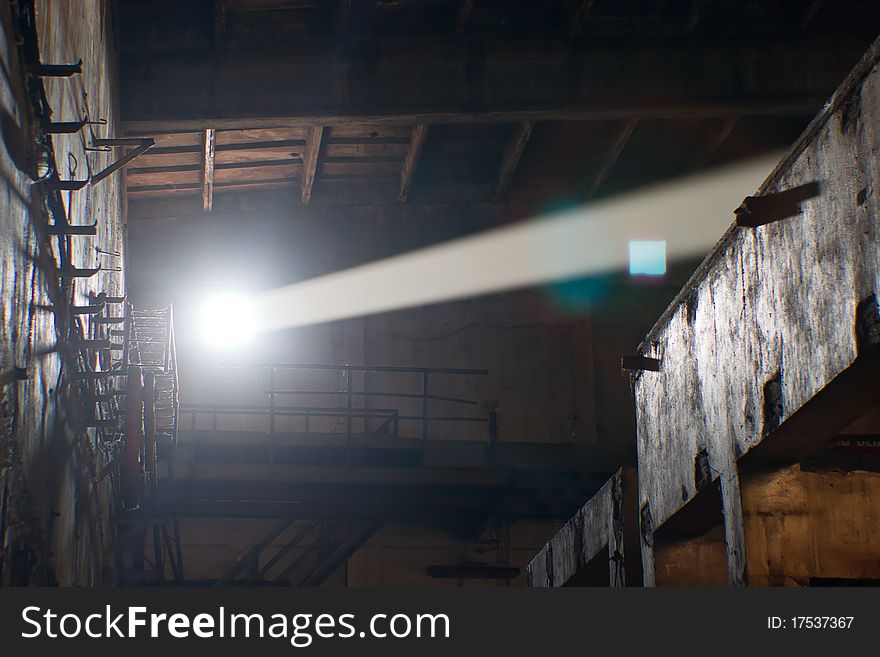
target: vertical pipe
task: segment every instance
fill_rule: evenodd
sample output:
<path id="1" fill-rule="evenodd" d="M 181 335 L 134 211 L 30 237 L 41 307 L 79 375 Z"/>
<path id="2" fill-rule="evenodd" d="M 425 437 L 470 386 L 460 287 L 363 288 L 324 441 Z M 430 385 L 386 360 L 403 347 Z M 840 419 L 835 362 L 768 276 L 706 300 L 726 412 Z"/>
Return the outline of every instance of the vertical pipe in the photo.
<path id="1" fill-rule="evenodd" d="M 497 424 L 497 411 L 493 408 L 489 414 L 489 433 L 488 437 L 489 441 L 489 450 L 491 451 L 495 446 L 497 442 L 498 425 Z"/>
<path id="2" fill-rule="evenodd" d="M 145 468 L 155 481 L 156 461 L 156 394 L 155 377 L 153 372 L 149 371 L 144 373 L 143 384 L 144 410 L 144 426 Z M 155 484 L 151 481 L 151 496 Z"/>
<path id="3" fill-rule="evenodd" d="M 428 438 L 428 382 L 429 374 L 427 370 L 423 371 L 422 390 L 422 439 L 426 442 Z"/>
<path id="4" fill-rule="evenodd" d="M 276 456 L 275 415 L 275 410 L 276 384 L 275 380 L 276 376 L 276 369 L 274 366 L 270 368 L 269 377 L 269 422 L 270 444 L 270 463 L 274 465 Z"/>
<path id="5" fill-rule="evenodd" d="M 172 420 L 173 440 L 176 445 L 177 440 L 177 436 L 179 413 L 179 382 L 177 369 L 176 348 L 176 343 L 174 335 L 173 306 L 169 304 L 169 320 L 168 324 L 169 328 L 170 360 L 170 367 L 172 391 Z"/>
<path id="6" fill-rule="evenodd" d="M 167 308 L 165 344 L 165 352 L 163 362 L 163 370 L 167 372 L 169 370 L 171 359 L 172 346 L 171 335 L 172 330 L 171 327 L 172 318 L 170 305 Z"/>
<path id="7" fill-rule="evenodd" d="M 143 451 L 143 466 L 145 470 L 144 484 L 145 496 L 145 506 L 150 514 L 156 515 L 157 490 L 158 478 L 156 451 L 156 432 L 155 413 L 156 398 L 155 377 L 153 371 L 146 371 L 143 377 L 144 446 Z M 152 535 L 155 567 L 158 581 L 164 581 L 164 556 L 162 534 L 162 528 L 159 523 L 154 520 L 152 527 Z"/>
<path id="8" fill-rule="evenodd" d="M 274 438 L 275 430 L 275 418 L 274 411 L 275 407 L 276 387 L 275 383 L 276 371 L 276 367 L 271 367 L 269 375 L 269 432 Z"/>
<path id="9" fill-rule="evenodd" d="M 123 506 L 128 509 L 137 509 L 141 500 L 141 470 L 143 464 L 140 458 L 143 436 L 143 386 L 141 369 L 136 366 L 130 366 L 127 374 L 126 389 L 124 429 L 125 439 L 123 448 L 122 467 L 122 496 Z"/>
<path id="10" fill-rule="evenodd" d="M 173 516 L 173 527 L 175 548 L 177 568 L 175 574 L 179 583 L 185 580 L 184 570 L 184 566 L 182 550 L 182 541 L 178 515 Z M 171 486 L 171 494 L 175 497 L 176 489 L 176 485 L 174 477 L 173 464 L 173 459 L 167 460 L 168 476 L 168 481 Z"/>
<path id="11" fill-rule="evenodd" d="M 177 567 L 177 572 L 176 574 L 179 582 L 184 581 L 183 558 L 182 551 L 180 527 L 179 526 L 179 520 L 176 515 L 173 520 L 173 526 L 175 538 L 175 548 Z"/>
<path id="12" fill-rule="evenodd" d="M 175 555 L 171 544 L 171 540 L 166 526 L 162 524 L 161 529 L 162 542 L 164 545 L 164 549 L 167 551 L 168 561 L 174 581 L 179 583 L 181 579 L 178 567 L 175 559 Z"/>
<path id="13" fill-rule="evenodd" d="M 353 393 L 352 370 L 349 365 L 346 369 L 347 414 L 347 436 L 346 461 L 349 468 L 352 463 L 351 457 L 353 422 L 352 410 L 353 404 Z"/>
<path id="14" fill-rule="evenodd" d="M 7 505 L 9 482 L 4 480 L 2 497 L 0 497 L 0 541 L 6 542 L 7 509 Z M 3 546 L 0 543 L 0 581 L 2 581 L 5 566 Z"/>

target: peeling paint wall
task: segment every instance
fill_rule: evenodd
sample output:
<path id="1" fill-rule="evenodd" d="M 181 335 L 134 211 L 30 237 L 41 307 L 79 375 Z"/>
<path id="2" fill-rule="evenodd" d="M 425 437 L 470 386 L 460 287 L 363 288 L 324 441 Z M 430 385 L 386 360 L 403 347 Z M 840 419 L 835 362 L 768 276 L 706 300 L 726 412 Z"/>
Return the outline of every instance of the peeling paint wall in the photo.
<path id="1" fill-rule="evenodd" d="M 533 587 L 546 587 L 596 585 L 605 581 L 612 587 L 635 586 L 642 584 L 641 559 L 636 501 L 638 484 L 635 468 L 624 467 L 617 471 L 602 487 L 544 546 L 528 564 L 528 584 Z"/>
<path id="2" fill-rule="evenodd" d="M 721 475 L 726 500 L 737 498 L 735 461 L 763 440 L 767 429 L 789 418 L 857 358 L 856 308 L 880 290 L 880 68 L 879 41 L 764 185 L 758 194 L 784 190 L 813 181 L 822 181 L 821 195 L 803 203 L 803 214 L 757 228 L 732 228 L 647 336 L 641 353 L 663 360 L 662 372 L 641 372 L 635 382 L 640 490 L 640 505 L 648 507 L 655 530 L 698 492 L 701 451 L 714 478 Z M 765 412 L 765 386 L 778 377 L 777 415 Z"/>
<path id="3" fill-rule="evenodd" d="M 878 194 L 880 174 L 875 165 L 880 140 L 880 74 L 876 71 L 866 82 L 857 106 L 847 106 L 835 114 L 806 149 L 767 185 L 767 191 L 781 190 L 820 178 L 825 184 L 821 196 L 806 203 L 803 215 L 753 230 L 737 229 L 721 250 L 712 255 L 702 280 L 687 293 L 691 296 L 656 326 L 646 341 L 647 351 L 665 361 L 662 373 L 641 375 L 636 385 L 640 457 L 643 492 L 650 495 L 654 520 L 659 524 L 681 506 L 680 496 L 693 494 L 693 461 L 702 440 L 711 443 L 710 460 L 731 442 L 740 455 L 762 440 L 763 384 L 780 372 L 784 404 L 783 421 L 854 361 L 858 351 L 854 326 L 856 306 L 879 288 Z M 872 190 L 861 204 L 856 204 L 860 190 Z"/>
<path id="4" fill-rule="evenodd" d="M 50 305 L 44 273 L 35 263 L 36 239 L 28 205 L 34 162 L 27 162 L 33 118 L 23 88 L 23 74 L 16 47 L 13 16 L 8 2 L 3 6 L 0 51 L 7 74 L 0 82 L 0 105 L 11 120 L 4 121 L 0 189 L 0 286 L 2 317 L 0 324 L 0 372 L 13 367 L 27 368 L 27 380 L 3 385 L 0 390 L 3 418 L 0 488 L 4 492 L 3 583 L 26 584 L 92 585 L 104 583 L 112 534 L 109 482 L 98 482 L 97 474 L 105 458 L 91 436 L 68 421 L 83 410 L 73 407 L 67 364 L 63 373 L 60 355 L 52 350 L 57 341 L 54 314 L 38 307 Z M 84 74 L 66 78 L 45 78 L 44 84 L 54 121 L 75 121 L 87 114 L 91 119 L 107 119 L 107 126 L 93 126 L 99 137 L 115 135 L 117 121 L 113 96 L 114 74 L 107 11 L 108 4 L 99 0 L 69 2 L 36 1 L 35 14 L 42 63 L 73 63 L 82 58 Z M 122 185 L 118 175 L 79 191 L 62 194 L 71 225 L 97 223 L 98 235 L 72 237 L 72 264 L 77 267 L 123 268 L 122 257 L 101 255 L 97 250 L 122 254 Z M 91 142 L 87 127 L 82 133 L 55 136 L 54 145 L 60 179 L 81 179 L 104 168 L 115 159 L 116 153 L 87 153 L 83 147 Z M 91 279 L 75 279 L 76 304 L 85 304 L 90 291 L 122 295 L 124 277 L 120 271 L 103 271 Z"/>

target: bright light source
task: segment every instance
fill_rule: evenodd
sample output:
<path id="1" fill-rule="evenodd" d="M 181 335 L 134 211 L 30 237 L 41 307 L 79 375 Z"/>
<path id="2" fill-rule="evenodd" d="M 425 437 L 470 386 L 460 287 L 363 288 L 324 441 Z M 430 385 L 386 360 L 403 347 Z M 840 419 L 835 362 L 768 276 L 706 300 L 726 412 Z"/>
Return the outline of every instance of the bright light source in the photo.
<path id="1" fill-rule="evenodd" d="M 250 299 L 242 295 L 230 294 L 224 294 L 209 298 L 202 306 L 200 316 L 201 333 L 204 339 L 214 347 L 234 347 L 243 345 L 250 341 L 256 333 L 257 325 L 255 314 L 256 306 Z"/>
<path id="2" fill-rule="evenodd" d="M 629 275 L 663 276 L 666 272 L 666 240 L 656 241 L 629 241 Z"/>

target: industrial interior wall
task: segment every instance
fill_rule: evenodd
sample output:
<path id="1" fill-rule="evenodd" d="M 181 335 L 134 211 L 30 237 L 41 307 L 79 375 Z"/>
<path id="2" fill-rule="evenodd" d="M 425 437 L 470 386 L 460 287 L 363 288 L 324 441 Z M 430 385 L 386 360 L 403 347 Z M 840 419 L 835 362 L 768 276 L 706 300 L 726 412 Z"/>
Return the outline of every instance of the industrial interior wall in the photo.
<path id="1" fill-rule="evenodd" d="M 298 329 L 262 338 L 255 351 L 218 356 L 243 360 L 488 369 L 487 377 L 437 377 L 433 393 L 476 400 L 477 407 L 437 407 L 437 412 L 486 415 L 493 409 L 498 415 L 498 441 L 576 443 L 594 448 L 596 472 L 610 472 L 632 456 L 634 436 L 630 390 L 619 372 L 619 355 L 631 352 L 664 303 L 656 287 L 644 294 L 613 280 L 602 285 L 558 286 L 453 302 Z M 218 195 L 211 216 L 187 201 L 131 200 L 129 208 L 132 269 L 140 282 L 132 281 L 140 305 L 174 302 L 181 367 L 181 403 L 267 405 L 256 379 L 267 385 L 267 371 L 217 369 L 218 354 L 200 349 L 197 322 L 198 298 L 242 281 L 264 288 L 326 273 L 497 225 L 505 220 L 504 209 L 495 206 L 301 207 L 294 195 Z M 460 585 L 459 580 L 432 580 L 425 572 L 428 565 L 485 562 L 518 565 L 524 574 L 512 584 L 524 584 L 527 560 L 556 528 L 556 523 L 517 522 L 488 531 L 468 543 L 439 530 L 395 524 L 383 526 L 348 562 L 348 585 Z M 181 524 L 188 578 L 214 578 L 272 528 L 267 521 L 235 521 L 235 532 L 218 532 L 218 521 L 186 519 Z M 438 423 L 429 426 L 429 440 L 488 440 L 486 424 Z M 318 374 L 285 373 L 278 387 L 345 389 L 337 372 Z M 367 388 L 420 393 L 420 376 L 367 376 Z M 219 417 L 219 428 L 267 430 L 265 418 Z M 420 422 L 401 422 L 401 435 L 420 436 Z M 295 403 L 327 405 L 328 399 L 304 397 Z M 197 426 L 208 430 L 213 419 L 204 415 Z M 268 558 L 287 536 L 283 535 L 266 552 Z M 280 418 L 276 429 L 283 432 L 285 419 Z M 593 321 L 598 308 L 602 322 Z M 381 399 L 367 403 L 389 404 Z"/>
<path id="2" fill-rule="evenodd" d="M 526 566 L 537 546 L 559 527 L 553 521 L 511 521 L 491 528 L 481 537 L 464 540 L 440 529 L 399 523 L 385 523 L 334 573 L 324 582 L 323 586 L 374 587 L 456 587 L 525 586 Z M 187 581 L 211 581 L 226 572 L 235 561 L 278 524 L 278 520 L 240 519 L 182 518 L 180 524 Z M 511 580 L 451 579 L 429 577 L 427 570 L 430 565 L 455 566 L 463 563 L 501 565 L 519 568 L 521 575 Z M 309 536 L 302 541 L 277 568 L 270 571 L 266 579 L 271 580 L 283 571 L 288 561 L 292 562 L 321 547 L 313 536 Z M 267 545 L 261 558 L 261 563 L 268 563 L 294 534 L 305 525 L 302 521 Z"/>
<path id="3" fill-rule="evenodd" d="M 662 372 L 641 372 L 636 381 L 639 476 L 644 517 L 657 529 L 698 493 L 706 479 L 700 475 L 705 468 L 728 484 L 736 462 L 855 362 L 859 348 L 857 311 L 875 302 L 880 286 L 880 170 L 876 166 L 880 135 L 880 45 L 878 41 L 799 142 L 757 193 L 766 194 L 820 181 L 821 194 L 805 201 L 800 214 L 756 228 L 732 228 L 646 337 L 642 354 L 662 360 Z M 779 390 L 778 410 L 765 399 L 765 390 Z"/>
<path id="4" fill-rule="evenodd" d="M 489 370 L 488 377 L 438 379 L 439 393 L 478 399 L 482 413 L 493 407 L 499 415 L 499 440 L 588 443 L 625 460 L 633 453 L 634 435 L 631 394 L 618 369 L 620 356 L 630 352 L 683 279 L 670 276 L 665 289 L 640 289 L 619 276 L 606 280 L 560 285 L 423 307 L 269 335 L 253 350 L 219 357 L 240 360 L 281 360 L 290 362 L 480 368 Z M 198 332 L 198 306 L 205 296 L 230 289 L 263 289 L 325 274 L 500 225 L 509 219 L 504 205 L 302 206 L 293 192 L 268 192 L 260 194 L 218 194 L 213 212 L 205 215 L 194 200 L 131 200 L 129 207 L 132 277 L 129 287 L 136 302 L 147 307 L 174 301 L 181 366 L 182 403 L 266 404 L 255 380 L 261 373 L 217 370 L 218 355 L 205 350 Z M 401 376 L 394 382 L 387 376 L 383 382 L 418 393 L 421 380 Z M 463 427 L 464 438 L 484 437 L 484 427 Z M 337 385 L 334 374 L 322 383 Z"/>
<path id="5" fill-rule="evenodd" d="M 741 488 L 749 586 L 806 586 L 832 580 L 843 581 L 880 581 L 880 561 L 877 557 L 877 549 L 880 544 L 880 473 L 864 471 L 845 472 L 832 470 L 810 471 L 795 466 L 771 472 L 743 476 Z"/>
<path id="6" fill-rule="evenodd" d="M 656 586 L 685 587 L 728 587 L 727 568 L 727 555 L 722 526 L 718 524 L 703 535 L 676 540 L 663 544 L 655 543 L 654 554 L 655 582 Z"/>
<path id="7" fill-rule="evenodd" d="M 0 395 L 0 484 L 3 544 L 0 548 L 0 584 L 77 586 L 103 584 L 113 563 L 108 558 L 113 537 L 112 506 L 108 480 L 99 481 L 105 456 L 78 419 L 82 410 L 74 401 L 75 363 L 64 362 L 54 349 L 58 333 L 47 290 L 53 276 L 45 263 L 57 255 L 41 250 L 33 222 L 46 220 L 31 208 L 30 199 L 38 154 L 33 138 L 36 121 L 24 89 L 25 74 L 19 58 L 17 12 L 30 3 L 24 0 L 0 6 L 0 55 L 6 74 L 0 82 L 4 149 L 0 149 L 0 296 L 3 305 L 0 326 L 0 371 L 4 372 Z M 93 125 L 101 137 L 114 135 L 118 127 L 113 90 L 113 47 L 106 2 L 99 0 L 56 1 L 40 0 L 31 4 L 43 63 L 76 63 L 81 57 L 83 74 L 67 78 L 42 78 L 54 121 L 107 120 L 107 125 Z M 118 174 L 79 191 L 61 193 L 70 224 L 97 224 L 97 236 L 71 236 L 72 265 L 80 268 L 101 266 L 107 269 L 88 279 L 75 279 L 75 304 L 86 304 L 89 292 L 122 295 L 122 248 L 122 187 Z M 113 162 L 114 153 L 88 153 L 83 148 L 90 143 L 87 126 L 84 133 L 52 136 L 60 179 L 83 179 Z M 18 367 L 19 376 L 7 376 Z"/>
<path id="8" fill-rule="evenodd" d="M 867 471 L 807 470 L 798 465 L 757 473 L 741 474 L 742 513 L 749 586 L 801 586 L 820 585 L 824 582 L 880 581 L 880 562 L 877 558 L 877 547 L 880 542 L 880 473 Z M 654 554 L 656 586 L 727 586 L 727 559 L 723 528 L 719 523 L 701 535 L 662 542 L 655 536 Z"/>
<path id="9" fill-rule="evenodd" d="M 245 362 L 282 362 L 442 368 L 473 368 L 489 370 L 486 376 L 431 376 L 431 394 L 474 400 L 478 405 L 466 407 L 452 403 L 431 402 L 431 414 L 487 417 L 492 410 L 498 417 L 498 440 L 524 442 L 575 442 L 597 447 L 592 334 L 589 317 L 560 317 L 538 294 L 521 292 L 297 329 L 263 338 L 255 351 L 227 355 Z M 218 355 L 186 349 L 187 337 L 180 336 L 181 404 L 243 404 L 266 406 L 268 400 L 257 381 L 268 389 L 268 371 L 216 368 Z M 287 371 L 278 374 L 274 384 L 280 389 L 304 389 L 345 390 L 343 372 Z M 354 376 L 357 388 L 421 394 L 422 376 L 410 373 L 369 373 L 364 383 L 359 373 Z M 489 440 L 486 423 L 438 422 L 429 425 L 428 439 L 461 440 Z M 266 431 L 266 418 L 229 416 L 218 419 L 220 429 Z M 377 408 L 399 407 L 402 415 L 418 416 L 421 401 L 379 398 L 366 402 Z M 344 398 L 301 397 L 279 401 L 279 405 L 322 405 L 344 403 Z M 603 447 L 624 456 L 633 445 L 618 433 Z M 421 424 L 418 420 L 400 421 L 400 436 L 421 437 Z M 278 418 L 277 431 L 294 430 L 297 418 Z M 181 333 L 188 314 L 183 308 L 176 312 Z M 205 415 L 198 419 L 197 428 L 208 428 L 213 420 Z M 330 421 L 321 431 L 332 430 Z M 608 374 L 620 378 L 613 369 Z"/>

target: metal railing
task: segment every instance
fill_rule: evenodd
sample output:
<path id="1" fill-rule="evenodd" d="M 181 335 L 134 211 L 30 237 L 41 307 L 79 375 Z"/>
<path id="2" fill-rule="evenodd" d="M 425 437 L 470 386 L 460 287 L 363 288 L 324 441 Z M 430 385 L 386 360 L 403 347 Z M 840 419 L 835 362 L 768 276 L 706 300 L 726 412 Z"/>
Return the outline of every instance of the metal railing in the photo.
<path id="1" fill-rule="evenodd" d="M 128 307 L 129 331 L 127 346 L 129 364 L 139 366 L 145 375 L 151 374 L 154 381 L 155 391 L 153 400 L 155 417 L 155 430 L 160 439 L 175 442 L 177 437 L 179 413 L 179 387 L 176 348 L 173 324 L 173 307 L 169 306 L 153 310 L 141 310 Z"/>
<path id="2" fill-rule="evenodd" d="M 268 435 L 276 435 L 279 418 L 302 417 L 304 433 L 342 433 L 337 431 L 322 431 L 314 425 L 316 419 L 336 418 L 345 421 L 345 434 L 349 446 L 353 437 L 355 419 L 361 419 L 364 427 L 363 435 L 385 434 L 400 438 L 400 422 L 418 423 L 420 436 L 423 441 L 428 441 L 429 428 L 432 423 L 481 423 L 487 425 L 486 441 L 494 442 L 495 424 L 492 412 L 479 416 L 432 413 L 432 402 L 442 402 L 466 406 L 477 406 L 477 401 L 460 397 L 431 393 L 431 378 L 438 375 L 485 376 L 489 371 L 480 369 L 430 368 L 382 366 L 267 363 L 248 364 L 221 364 L 220 367 L 229 368 L 265 370 L 268 375 L 268 386 L 258 380 L 259 389 L 268 397 L 266 406 L 248 405 L 188 404 L 181 406 L 180 413 L 188 418 L 188 428 L 193 431 L 197 430 L 197 418 L 204 417 L 210 418 L 210 430 L 219 431 L 219 417 L 232 415 L 266 418 Z M 343 384 L 338 390 L 277 387 L 279 373 L 288 370 L 336 372 L 342 374 Z M 366 375 L 359 390 L 354 381 L 354 373 L 375 374 L 409 374 L 419 377 L 417 393 L 410 388 L 404 390 L 368 390 Z M 339 406 L 293 405 L 278 405 L 279 398 L 324 397 L 342 402 Z M 366 406 L 367 400 L 372 398 L 399 400 L 399 404 L 388 403 L 388 407 L 374 408 Z M 417 412 L 402 409 L 406 404 L 419 406 Z M 370 419 L 379 421 L 378 426 L 370 430 L 368 426 Z M 355 399 L 363 399 L 362 406 L 355 405 Z"/>

